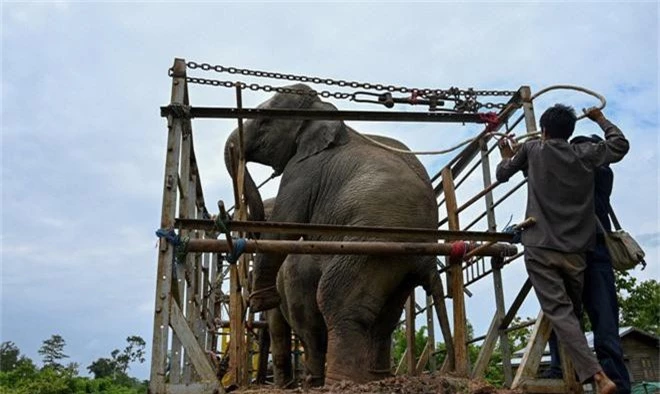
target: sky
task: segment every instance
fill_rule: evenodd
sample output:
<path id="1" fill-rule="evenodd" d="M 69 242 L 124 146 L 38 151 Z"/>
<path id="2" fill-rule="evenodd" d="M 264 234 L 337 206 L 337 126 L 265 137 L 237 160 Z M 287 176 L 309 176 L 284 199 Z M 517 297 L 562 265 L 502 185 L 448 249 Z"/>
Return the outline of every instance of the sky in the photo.
<path id="1" fill-rule="evenodd" d="M 641 280 L 659 278 L 658 121 L 658 2 L 333 2 L 24 2 L 2 1 L 2 192 L 0 341 L 14 341 L 24 353 L 37 361 L 40 342 L 57 333 L 67 341 L 66 353 L 84 369 L 94 360 L 124 346 L 127 335 L 140 335 L 151 344 L 157 251 L 154 231 L 160 223 L 167 121 L 160 117 L 159 107 L 169 103 L 171 80 L 166 74 L 175 57 L 227 66 L 412 87 L 496 89 L 513 90 L 527 84 L 534 92 L 551 85 L 570 84 L 592 89 L 608 98 L 604 113 L 630 138 L 631 152 L 613 167 L 616 179 L 612 202 L 623 226 L 638 239 L 647 252 L 648 269 L 632 273 Z M 222 120 L 193 120 L 193 134 L 207 205 L 214 213 L 216 200 L 232 201 L 231 184 L 221 159 L 224 142 L 236 121 Z M 398 138 L 414 150 L 443 149 L 476 134 L 480 127 L 456 124 L 348 122 L 357 130 Z M 466 300 L 468 315 L 477 336 L 487 330 L 494 308 L 490 278 L 469 287 L 474 295 Z M 235 106 L 233 90 L 203 86 L 189 86 L 192 106 Z M 559 91 L 546 94 L 534 102 L 537 117 L 556 101 L 580 108 L 597 104 L 596 100 L 577 92 Z M 510 304 L 526 276 L 521 262 L 509 265 L 503 272 L 506 303 Z M 523 219 L 524 189 L 498 208 L 498 223 Z M 275 85 L 285 83 L 190 70 L 190 75 Z M 453 155 L 420 158 L 433 176 Z M 459 202 L 479 190 L 481 178 L 475 175 L 459 190 Z M 245 92 L 244 107 L 254 107 L 269 97 L 266 93 Z M 372 105 L 332 100 L 339 109 L 386 110 Z M 519 313 L 522 317 L 537 316 L 539 304 L 530 296 Z M 599 133 L 598 127 L 586 120 L 577 124 L 577 134 Z M 272 171 L 257 165 L 249 165 L 257 180 L 265 179 Z M 148 379 L 148 362 L 131 368 L 132 375 Z M 264 197 L 276 195 L 276 181 L 264 187 Z M 475 210 L 461 214 L 461 223 L 468 223 Z M 424 108 L 397 107 L 402 111 L 420 111 Z"/>

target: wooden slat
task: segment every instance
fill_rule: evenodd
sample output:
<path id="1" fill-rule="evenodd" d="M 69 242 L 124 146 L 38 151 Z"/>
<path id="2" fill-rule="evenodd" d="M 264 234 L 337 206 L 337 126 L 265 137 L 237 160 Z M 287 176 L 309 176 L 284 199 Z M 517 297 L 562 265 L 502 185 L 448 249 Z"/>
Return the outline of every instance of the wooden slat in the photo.
<path id="1" fill-rule="evenodd" d="M 551 331 L 551 326 L 547 317 L 541 312 L 540 312 L 527 345 L 520 365 L 518 368 L 512 384 L 513 389 L 519 388 L 523 381 L 534 378 L 538 369 L 546 345 Z"/>
<path id="2" fill-rule="evenodd" d="M 568 355 L 564 346 L 561 341 L 558 341 L 562 371 L 565 387 L 567 388 L 567 392 L 579 394 L 582 393 L 582 385 L 577 381 L 576 377 L 576 373 L 571 359 Z"/>
<path id="3" fill-rule="evenodd" d="M 494 315 L 489 328 L 485 339 L 481 347 L 481 349 L 470 376 L 473 379 L 479 379 L 483 378 L 496 344 L 499 333 L 499 324 L 501 319 L 496 315 Z"/>
<path id="4" fill-rule="evenodd" d="M 194 366 L 196 371 L 200 378 L 204 381 L 212 382 L 217 381 L 216 375 L 204 351 L 199 345 L 192 330 L 189 326 L 181 310 L 176 302 L 171 302 L 171 314 L 170 318 L 172 327 L 180 339 L 189 358 Z"/>
<path id="5" fill-rule="evenodd" d="M 408 352 L 409 350 L 407 346 L 402 355 L 398 365 L 395 371 L 395 375 L 400 375 L 406 372 L 407 370 L 407 364 Z"/>
<path id="6" fill-rule="evenodd" d="M 415 368 L 415 375 L 421 375 L 424 371 L 424 369 L 426 365 L 429 361 L 430 360 L 431 348 L 430 343 L 432 343 L 428 341 L 425 345 L 418 361 Z"/>

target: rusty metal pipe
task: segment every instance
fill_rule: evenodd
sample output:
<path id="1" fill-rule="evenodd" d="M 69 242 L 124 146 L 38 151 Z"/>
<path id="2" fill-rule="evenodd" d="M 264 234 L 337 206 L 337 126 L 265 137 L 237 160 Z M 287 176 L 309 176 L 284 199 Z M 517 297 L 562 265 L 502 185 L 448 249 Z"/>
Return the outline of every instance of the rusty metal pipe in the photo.
<path id="1" fill-rule="evenodd" d="M 314 254 L 347 255 L 351 254 L 364 255 L 450 255 L 452 247 L 451 243 L 392 242 L 341 242 L 319 241 L 280 241 L 254 240 L 246 240 L 244 252 L 249 253 L 303 254 Z M 188 252 L 215 253 L 224 253 L 230 251 L 227 244 L 224 240 L 190 239 L 187 248 Z M 517 249 L 514 245 L 502 244 L 497 244 L 484 247 L 480 245 L 468 245 L 468 252 L 479 247 L 479 255 L 488 256 L 512 256 L 517 253 Z"/>

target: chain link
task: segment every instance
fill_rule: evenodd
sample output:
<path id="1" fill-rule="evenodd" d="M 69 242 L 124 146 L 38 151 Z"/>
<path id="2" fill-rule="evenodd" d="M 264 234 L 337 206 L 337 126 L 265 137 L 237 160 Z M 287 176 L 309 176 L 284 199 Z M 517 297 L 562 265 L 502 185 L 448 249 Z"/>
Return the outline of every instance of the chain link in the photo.
<path id="1" fill-rule="evenodd" d="M 256 77 L 317 84 L 323 84 L 331 86 L 348 87 L 355 89 L 360 89 L 402 93 L 425 97 L 431 97 L 441 100 L 450 100 L 455 102 L 454 112 L 477 112 L 480 108 L 493 109 L 501 109 L 505 107 L 506 103 L 482 103 L 476 100 L 476 96 L 513 96 L 517 91 L 501 90 L 487 90 L 461 89 L 454 87 L 447 89 L 413 88 L 408 87 L 360 82 L 298 75 L 256 70 L 245 69 L 187 61 L 186 68 Z M 262 85 L 254 83 L 248 84 L 240 81 L 236 82 L 194 77 L 187 77 L 187 82 L 204 85 L 219 86 L 230 88 L 238 86 L 242 89 L 248 89 L 254 91 L 258 91 L 315 96 L 317 95 L 324 98 L 345 99 L 355 100 L 355 93 L 307 90 L 284 87 L 275 87 L 271 85 Z M 168 72 L 168 76 L 173 76 L 173 70 L 171 67 Z"/>

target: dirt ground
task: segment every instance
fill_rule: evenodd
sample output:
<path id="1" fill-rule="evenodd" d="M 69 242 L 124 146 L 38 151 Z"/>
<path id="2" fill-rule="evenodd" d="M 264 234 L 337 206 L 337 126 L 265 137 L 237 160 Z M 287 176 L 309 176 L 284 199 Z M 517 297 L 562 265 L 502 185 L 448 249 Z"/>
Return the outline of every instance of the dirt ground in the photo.
<path id="1" fill-rule="evenodd" d="M 519 390 L 497 389 L 482 381 L 473 381 L 466 379 L 458 378 L 447 375 L 433 374 L 426 374 L 419 377 L 399 376 L 364 384 L 357 384 L 349 382 L 342 382 L 320 388 L 310 389 L 279 390 L 262 386 L 250 388 L 236 392 L 247 394 L 280 394 L 303 393 L 318 394 L 361 393 L 406 394 L 425 394 L 429 393 L 448 394 L 457 394 L 461 393 L 472 394 L 521 394 Z"/>

